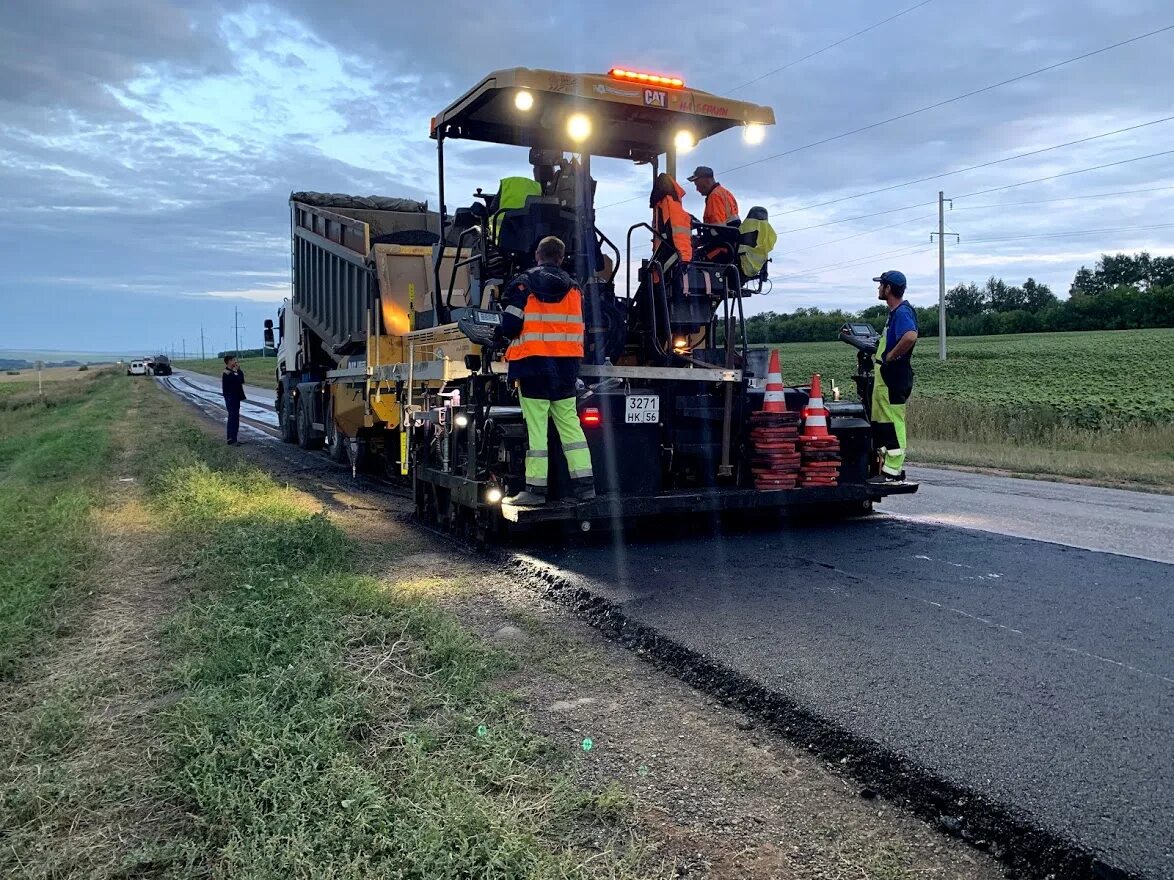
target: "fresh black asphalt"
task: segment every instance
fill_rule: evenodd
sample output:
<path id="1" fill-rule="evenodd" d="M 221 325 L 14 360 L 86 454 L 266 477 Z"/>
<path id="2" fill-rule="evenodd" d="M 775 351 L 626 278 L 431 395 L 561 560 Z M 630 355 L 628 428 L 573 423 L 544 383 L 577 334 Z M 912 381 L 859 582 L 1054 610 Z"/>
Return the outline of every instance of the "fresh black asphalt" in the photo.
<path id="1" fill-rule="evenodd" d="M 712 535 L 691 529 L 620 541 L 601 539 L 558 549 L 531 545 L 524 553 L 560 569 L 618 608 L 624 617 L 757 682 L 840 727 L 986 799 L 1027 812 L 1037 825 L 1095 853 L 1107 864 L 1144 877 L 1174 878 L 1174 565 L 970 530 L 878 517 L 835 524 Z"/>

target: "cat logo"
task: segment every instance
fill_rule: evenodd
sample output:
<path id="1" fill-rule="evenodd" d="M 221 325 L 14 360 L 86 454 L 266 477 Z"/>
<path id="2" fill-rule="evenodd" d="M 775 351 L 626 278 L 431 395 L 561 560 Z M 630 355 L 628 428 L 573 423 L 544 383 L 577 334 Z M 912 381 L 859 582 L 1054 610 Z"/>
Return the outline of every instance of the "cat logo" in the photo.
<path id="1" fill-rule="evenodd" d="M 644 89 L 644 105 L 651 106 L 667 109 L 667 93 L 663 91 L 652 89 Z"/>

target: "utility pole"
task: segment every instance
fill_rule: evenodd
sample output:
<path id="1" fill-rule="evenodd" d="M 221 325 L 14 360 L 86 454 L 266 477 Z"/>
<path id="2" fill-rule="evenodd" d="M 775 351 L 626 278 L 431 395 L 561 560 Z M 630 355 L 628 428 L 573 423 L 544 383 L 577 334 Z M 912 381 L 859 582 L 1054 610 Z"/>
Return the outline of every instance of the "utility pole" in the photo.
<path id="1" fill-rule="evenodd" d="M 201 360 L 207 359 L 206 358 L 204 336 L 204 329 L 201 324 L 200 331 L 200 342 Z"/>
<path id="2" fill-rule="evenodd" d="M 186 338 L 181 338 L 181 360 L 186 360 Z"/>
<path id="3" fill-rule="evenodd" d="M 945 361 L 947 356 L 946 343 L 945 264 L 945 238 L 947 234 L 952 235 L 960 242 L 960 237 L 955 233 L 946 233 L 944 220 L 945 204 L 948 200 L 952 209 L 952 200 L 945 199 L 944 192 L 939 191 L 938 204 L 939 226 L 936 234 L 938 243 L 939 263 L 939 357 L 941 361 Z M 931 233 L 929 240 L 933 241 L 935 233 Z"/>
<path id="4" fill-rule="evenodd" d="M 235 353 L 239 356 L 240 347 L 239 334 L 239 309 L 234 306 L 234 327 L 235 349 Z"/>

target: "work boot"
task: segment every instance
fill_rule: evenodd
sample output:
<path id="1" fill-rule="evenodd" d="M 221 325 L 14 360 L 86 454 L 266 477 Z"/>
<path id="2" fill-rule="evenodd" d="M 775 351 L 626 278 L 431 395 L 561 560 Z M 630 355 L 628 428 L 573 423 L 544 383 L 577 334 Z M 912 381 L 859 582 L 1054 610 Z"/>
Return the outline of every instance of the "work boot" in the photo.
<path id="1" fill-rule="evenodd" d="M 906 481 L 906 476 L 904 471 L 902 470 L 899 475 L 894 475 L 882 472 L 873 477 L 869 478 L 868 483 L 875 484 L 902 483 Z"/>
<path id="2" fill-rule="evenodd" d="M 530 489 L 526 489 L 516 495 L 507 497 L 502 499 L 502 504 L 518 507 L 534 507 L 546 505 L 546 496 Z"/>
<path id="3" fill-rule="evenodd" d="M 596 491 L 593 477 L 587 477 L 572 480 L 572 487 L 574 500 L 578 502 L 583 502 L 592 500 L 596 498 Z"/>

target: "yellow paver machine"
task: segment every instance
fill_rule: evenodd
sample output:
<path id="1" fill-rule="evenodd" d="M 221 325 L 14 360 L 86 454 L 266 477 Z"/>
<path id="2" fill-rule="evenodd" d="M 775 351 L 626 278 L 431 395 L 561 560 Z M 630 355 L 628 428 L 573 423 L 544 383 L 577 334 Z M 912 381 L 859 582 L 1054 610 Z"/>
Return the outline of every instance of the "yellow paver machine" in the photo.
<path id="1" fill-rule="evenodd" d="M 762 209 L 752 209 L 745 220 L 722 226 L 692 222 L 692 260 L 675 259 L 672 238 L 641 221 L 613 239 L 597 225 L 592 159 L 606 156 L 649 168 L 649 188 L 662 171 L 675 177 L 678 153 L 734 128 L 752 145 L 775 120 L 772 109 L 689 88 L 680 78 L 624 69 L 588 75 L 521 68 L 493 72 L 431 119 L 431 135 L 437 146 L 440 211 L 402 200 L 296 193 L 292 196 L 293 297 L 282 312 L 277 405 L 286 439 L 327 446 L 336 457 L 376 464 L 393 477 L 412 482 L 419 514 L 430 522 L 486 538 L 507 527 L 554 520 L 592 522 L 663 515 L 700 516 L 729 511 L 811 507 L 858 512 L 888 494 L 916 491 L 916 484 L 869 484 L 877 462 L 865 403 L 828 402 L 827 433 L 839 442 L 835 479 L 787 489 L 763 488 L 754 436 L 763 437 L 768 351 L 747 346 L 743 302 L 761 292 L 768 272 Z M 551 234 L 567 244 L 565 268 L 582 288 L 586 334 L 577 408 L 590 446 L 598 498 L 572 502 L 567 466 L 552 435 L 548 504 L 524 509 L 501 501 L 523 487 L 527 439 L 515 388 L 510 388 L 500 350 L 487 342 L 502 319 L 502 291 L 514 275 L 534 265 L 536 243 Z M 519 147 L 519 173 L 455 200 L 446 185 L 445 155 L 469 141 Z M 772 394 L 773 423 L 796 424 L 809 403 L 810 388 L 790 387 Z M 861 356 L 859 383 L 866 391 L 871 359 Z"/>

